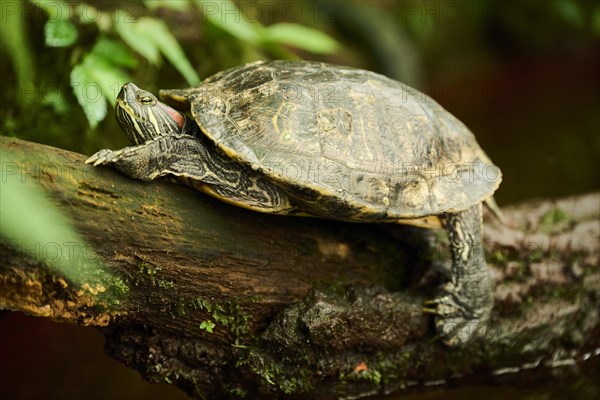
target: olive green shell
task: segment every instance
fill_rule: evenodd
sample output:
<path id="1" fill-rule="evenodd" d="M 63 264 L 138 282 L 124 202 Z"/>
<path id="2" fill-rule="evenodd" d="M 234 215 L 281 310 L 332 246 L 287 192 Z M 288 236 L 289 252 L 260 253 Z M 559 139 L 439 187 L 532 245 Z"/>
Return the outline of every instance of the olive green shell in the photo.
<path id="1" fill-rule="evenodd" d="M 315 62 L 299 61 L 271 61 L 248 64 L 221 72 L 207 79 L 197 88 L 160 91 L 166 103 L 181 105 L 182 98 L 191 105 L 191 113 L 205 135 L 231 158 L 259 172 L 285 189 L 290 196 L 318 214 L 319 203 L 326 202 L 348 208 L 357 220 L 411 218 L 464 210 L 492 195 L 501 181 L 500 170 L 491 163 L 468 128 L 429 97 L 406 85 L 369 71 Z"/>

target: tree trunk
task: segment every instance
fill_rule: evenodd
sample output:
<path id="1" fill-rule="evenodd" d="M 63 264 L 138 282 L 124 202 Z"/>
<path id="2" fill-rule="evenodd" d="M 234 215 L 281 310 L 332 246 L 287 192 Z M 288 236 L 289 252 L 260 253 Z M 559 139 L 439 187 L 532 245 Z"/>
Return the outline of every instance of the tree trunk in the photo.
<path id="1" fill-rule="evenodd" d="M 473 377 L 513 379 L 546 375 L 564 365 L 578 365 L 598 355 L 600 344 L 600 275 L 599 270 L 600 194 L 596 193 L 553 201 L 536 201 L 504 209 L 505 224 L 485 216 L 485 249 L 495 284 L 495 306 L 489 333 L 464 348 L 449 349 L 436 339 L 430 315 L 422 313 L 423 301 L 433 296 L 449 270 L 449 255 L 445 233 L 395 225 L 341 223 L 316 219 L 270 216 L 236 208 L 167 181 L 143 182 L 132 180 L 108 168 L 93 168 L 84 164 L 82 155 L 1 136 L 2 185 L 10 174 L 37 181 L 55 206 L 68 216 L 114 278 L 102 287 L 83 282 L 72 282 L 5 237 L 0 240 L 0 307 L 67 322 L 99 327 L 106 336 L 106 352 L 142 373 L 150 381 L 170 382 L 197 398 L 240 398 L 345 398 L 452 382 L 458 384 Z"/>

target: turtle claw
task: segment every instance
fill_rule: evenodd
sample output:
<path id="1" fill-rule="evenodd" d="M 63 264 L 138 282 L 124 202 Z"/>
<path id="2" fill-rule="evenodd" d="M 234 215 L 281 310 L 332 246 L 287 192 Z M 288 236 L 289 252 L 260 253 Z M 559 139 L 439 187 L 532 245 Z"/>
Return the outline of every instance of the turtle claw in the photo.
<path id="1" fill-rule="evenodd" d="M 436 299 L 432 299 L 424 301 L 424 306 L 422 309 L 423 312 L 431 314 L 437 314 L 438 312 L 437 308 L 438 300 Z"/>
<path id="2" fill-rule="evenodd" d="M 424 312 L 435 314 L 435 324 L 438 334 L 446 345 L 453 347 L 465 344 L 475 337 L 485 333 L 485 332 L 492 307 L 486 306 L 487 302 L 483 302 L 483 307 L 480 307 L 476 304 L 470 304 L 461 293 L 463 289 L 448 282 L 444 287 L 442 295 L 435 299 L 429 300 L 424 303 L 427 307 L 422 308 Z"/>
<path id="3" fill-rule="evenodd" d="M 108 149 L 102 149 L 90 157 L 84 162 L 87 164 L 91 164 L 94 166 L 113 163 L 118 160 L 123 152 L 122 150 L 117 151 L 113 151 Z"/>
<path id="4" fill-rule="evenodd" d="M 422 310 L 422 312 L 432 314 L 437 314 L 437 309 L 435 308 L 427 307 L 423 307 Z"/>
<path id="5" fill-rule="evenodd" d="M 100 165 L 105 163 L 109 157 L 110 153 L 112 153 L 112 151 L 108 149 L 102 149 L 90 157 L 85 161 L 85 164 L 91 164 L 94 166 Z"/>
<path id="6" fill-rule="evenodd" d="M 84 163 L 87 164 L 92 164 L 98 159 L 97 154 L 97 153 L 91 156 L 87 159 L 86 159 Z"/>

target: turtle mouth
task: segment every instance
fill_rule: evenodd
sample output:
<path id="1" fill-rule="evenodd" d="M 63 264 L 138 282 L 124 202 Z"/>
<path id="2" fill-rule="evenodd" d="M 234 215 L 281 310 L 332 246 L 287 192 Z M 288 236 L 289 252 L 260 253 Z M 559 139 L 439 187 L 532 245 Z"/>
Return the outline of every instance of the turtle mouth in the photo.
<path id="1" fill-rule="evenodd" d="M 137 114 L 133 108 L 124 100 L 118 97 L 116 100 L 116 107 L 117 117 L 121 114 L 125 113 L 131 118 L 135 118 L 135 119 L 139 118 Z"/>

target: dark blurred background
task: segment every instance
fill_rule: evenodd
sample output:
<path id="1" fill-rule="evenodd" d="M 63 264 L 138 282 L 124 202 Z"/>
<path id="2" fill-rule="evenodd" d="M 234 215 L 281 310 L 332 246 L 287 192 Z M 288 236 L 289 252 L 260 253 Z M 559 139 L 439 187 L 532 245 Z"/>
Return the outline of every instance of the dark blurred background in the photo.
<path id="1" fill-rule="evenodd" d="M 148 16 L 165 22 L 201 78 L 244 62 L 273 58 L 298 58 L 327 61 L 376 71 L 407 83 L 430 95 L 473 130 L 482 148 L 502 170 L 505 178 L 495 197 L 501 206 L 534 198 L 552 198 L 599 190 L 600 174 L 600 3 L 592 0 L 372 1 L 252 1 L 235 3 L 247 22 L 269 26 L 283 22 L 314 28 L 338 42 L 334 49 L 312 51 L 301 43 L 249 42 L 241 39 L 207 16 L 220 2 L 191 3 L 170 1 L 128 2 L 121 7 L 136 18 Z M 105 147 L 120 148 L 128 144 L 114 123 L 112 109 L 94 130 L 69 86 L 76 67 L 100 38 L 116 38 L 110 21 L 86 23 L 70 18 L 78 33 L 76 40 L 64 47 L 48 46 L 46 22 L 50 15 L 31 2 L 1 2 L 2 35 L 0 133 L 88 154 Z M 8 399 L 182 399 L 186 396 L 167 385 L 149 385 L 136 374 L 102 353 L 103 338 L 95 329 L 62 325 L 5 311 L 0 314 L 0 397 Z M 154 63 L 137 54 L 135 66 L 123 64 L 128 77 L 155 93 L 159 87 L 187 87 L 186 81 L 170 62 Z M 11 29 L 8 4 L 16 5 L 22 25 L 21 43 L 6 40 Z M 33 95 L 26 99 L 19 87 L 24 78 L 19 52 L 26 53 L 31 72 L 27 77 L 33 84 Z M 118 2 L 88 2 L 102 15 L 116 15 Z M 520 397 L 507 392 L 511 397 L 556 399 L 538 387 Z M 446 398 L 466 398 L 463 392 Z M 75 10 L 77 3 L 67 3 Z M 50 87 L 54 97 L 47 96 Z"/>

